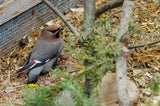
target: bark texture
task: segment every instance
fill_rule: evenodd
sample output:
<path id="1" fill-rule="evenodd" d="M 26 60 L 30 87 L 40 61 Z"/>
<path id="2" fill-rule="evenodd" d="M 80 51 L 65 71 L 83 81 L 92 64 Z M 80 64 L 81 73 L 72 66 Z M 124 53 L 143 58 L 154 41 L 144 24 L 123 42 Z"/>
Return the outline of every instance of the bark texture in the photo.
<path id="1" fill-rule="evenodd" d="M 126 40 L 121 40 L 124 42 L 120 42 L 122 37 L 127 31 L 129 27 L 129 23 L 132 15 L 134 4 L 132 0 L 124 0 L 124 2 L 122 8 L 122 12 L 120 22 L 119 30 L 117 34 L 117 39 L 120 43 L 121 51 L 121 53 L 119 57 L 117 57 L 116 62 L 116 71 L 117 77 L 116 75 L 117 83 L 117 87 L 119 103 L 120 106 L 129 106 L 130 103 L 129 102 L 127 87 L 127 67 L 126 60 L 128 53 L 129 52 L 126 44 L 125 44 L 127 39 L 125 37 L 124 39 Z"/>
<path id="2" fill-rule="evenodd" d="M 84 3 L 84 13 L 83 28 L 83 33 L 84 31 L 86 35 L 90 34 L 93 30 L 93 28 L 92 28 L 95 18 L 95 0 L 85 0 Z"/>
<path id="3" fill-rule="evenodd" d="M 95 0 L 85 0 L 84 3 L 84 17 L 82 29 L 82 34 L 81 32 L 82 37 L 84 37 L 92 33 L 93 29 L 93 26 L 95 18 Z M 91 80 L 90 75 L 92 74 L 87 74 L 85 77 L 85 92 L 88 97 L 90 96 L 91 88 L 92 90 L 91 85 Z"/>

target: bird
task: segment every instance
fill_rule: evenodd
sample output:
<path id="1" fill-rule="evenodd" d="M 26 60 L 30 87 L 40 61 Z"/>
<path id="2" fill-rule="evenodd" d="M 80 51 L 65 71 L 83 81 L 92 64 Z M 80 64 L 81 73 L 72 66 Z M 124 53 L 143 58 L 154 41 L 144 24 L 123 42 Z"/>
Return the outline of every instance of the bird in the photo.
<path id="1" fill-rule="evenodd" d="M 62 38 L 60 37 L 60 33 L 63 28 L 59 27 L 56 25 L 50 25 L 52 26 L 48 26 L 43 29 L 42 30 L 40 36 L 35 44 L 32 49 L 26 61 L 23 66 L 17 73 L 18 77 L 22 72 L 29 70 L 27 83 L 28 87 L 29 85 L 33 87 L 33 86 L 37 86 L 35 85 L 38 80 L 38 78 L 40 74 L 44 74 L 48 72 L 52 67 L 55 63 L 56 64 L 58 58 L 64 46 L 64 42 Z"/>

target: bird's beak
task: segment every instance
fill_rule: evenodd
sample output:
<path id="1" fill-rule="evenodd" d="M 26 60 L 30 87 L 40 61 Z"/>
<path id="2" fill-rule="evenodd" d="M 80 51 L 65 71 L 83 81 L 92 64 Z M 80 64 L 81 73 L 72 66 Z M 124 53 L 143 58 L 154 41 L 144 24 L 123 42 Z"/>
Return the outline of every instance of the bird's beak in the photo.
<path id="1" fill-rule="evenodd" d="M 55 33 L 56 33 L 56 34 L 62 30 L 64 29 L 60 27 Z"/>

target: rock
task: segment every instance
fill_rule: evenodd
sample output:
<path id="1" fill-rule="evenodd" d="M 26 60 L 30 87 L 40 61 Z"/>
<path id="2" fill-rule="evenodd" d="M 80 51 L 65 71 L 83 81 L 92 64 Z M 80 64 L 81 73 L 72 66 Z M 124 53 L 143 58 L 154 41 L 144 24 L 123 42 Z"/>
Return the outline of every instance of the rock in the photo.
<path id="1" fill-rule="evenodd" d="M 148 96 L 149 96 L 153 93 L 152 92 L 150 88 L 145 88 L 147 89 L 143 89 L 143 93 Z"/>
<path id="2" fill-rule="evenodd" d="M 11 91 L 15 91 L 15 88 L 11 86 L 6 86 L 5 92 L 8 93 L 13 92 Z"/>
<path id="3" fill-rule="evenodd" d="M 77 69 L 76 65 L 72 64 L 67 64 L 66 67 L 67 67 L 67 71 L 70 72 L 75 72 Z"/>
<path id="4" fill-rule="evenodd" d="M 70 8 L 71 11 L 75 13 L 73 14 L 76 14 L 76 16 L 79 16 L 83 14 L 84 10 L 84 8 Z"/>
<path id="5" fill-rule="evenodd" d="M 25 103 L 23 99 L 17 99 L 16 98 L 15 103 L 17 106 L 20 105 L 18 106 L 23 105 L 25 104 Z"/>
<path id="6" fill-rule="evenodd" d="M 45 85 L 53 86 L 54 85 L 51 81 L 47 80 L 46 82 L 45 80 Z"/>
<path id="7" fill-rule="evenodd" d="M 116 81 L 116 74 L 114 73 L 110 73 L 112 74 L 105 75 L 104 78 L 103 78 L 101 83 L 98 88 L 99 92 L 99 97 L 94 98 L 97 102 L 102 103 L 104 103 L 109 102 L 114 100 L 118 100 Z M 134 106 L 137 102 L 139 97 L 139 91 L 135 84 L 130 80 L 128 80 L 128 83 L 127 88 L 129 97 L 130 105 L 130 106 Z M 109 105 L 107 106 L 119 106 L 118 104 L 114 103 Z"/>
<path id="8" fill-rule="evenodd" d="M 136 69 L 138 70 L 133 70 L 133 75 L 135 76 L 143 72 L 141 69 Z"/>
<path id="9" fill-rule="evenodd" d="M 151 0 L 154 2 L 158 4 L 159 2 L 159 0 Z"/>
<path id="10" fill-rule="evenodd" d="M 91 99 L 92 99 L 101 104 L 102 104 L 112 101 L 118 100 L 116 83 L 116 74 L 112 73 L 112 74 L 105 75 L 104 78 L 103 78 L 101 83 L 98 87 L 99 92 L 99 96 L 97 97 L 92 97 L 91 95 Z M 130 80 L 128 80 L 128 83 L 127 88 L 129 97 L 130 105 L 131 106 L 135 106 L 136 102 L 137 103 L 139 96 L 139 91 L 135 84 Z M 58 104 L 66 104 L 67 106 L 71 105 L 69 106 L 75 106 L 74 100 L 72 100 L 71 96 L 69 91 L 65 90 L 63 91 L 62 91 L 60 95 L 59 95 L 55 101 Z M 117 103 L 113 103 L 109 105 L 106 106 L 119 106 L 119 104 Z"/>

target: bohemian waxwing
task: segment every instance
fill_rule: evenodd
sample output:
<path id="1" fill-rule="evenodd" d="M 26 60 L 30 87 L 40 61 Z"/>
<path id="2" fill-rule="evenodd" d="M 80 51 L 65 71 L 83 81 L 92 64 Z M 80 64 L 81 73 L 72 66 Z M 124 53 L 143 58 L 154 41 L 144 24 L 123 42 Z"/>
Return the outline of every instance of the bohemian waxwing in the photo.
<path id="1" fill-rule="evenodd" d="M 49 71 L 55 63 L 58 58 L 58 57 L 64 46 L 64 43 L 62 39 L 60 38 L 59 33 L 59 32 L 64 29 L 55 25 L 50 26 L 46 27 L 41 31 L 41 34 L 39 38 L 31 51 L 31 52 L 28 57 L 26 62 L 23 67 L 17 73 L 18 75 L 24 71 L 26 70 L 30 70 L 28 75 L 28 79 L 27 84 L 35 84 L 37 81 L 40 74 L 43 74 Z"/>

